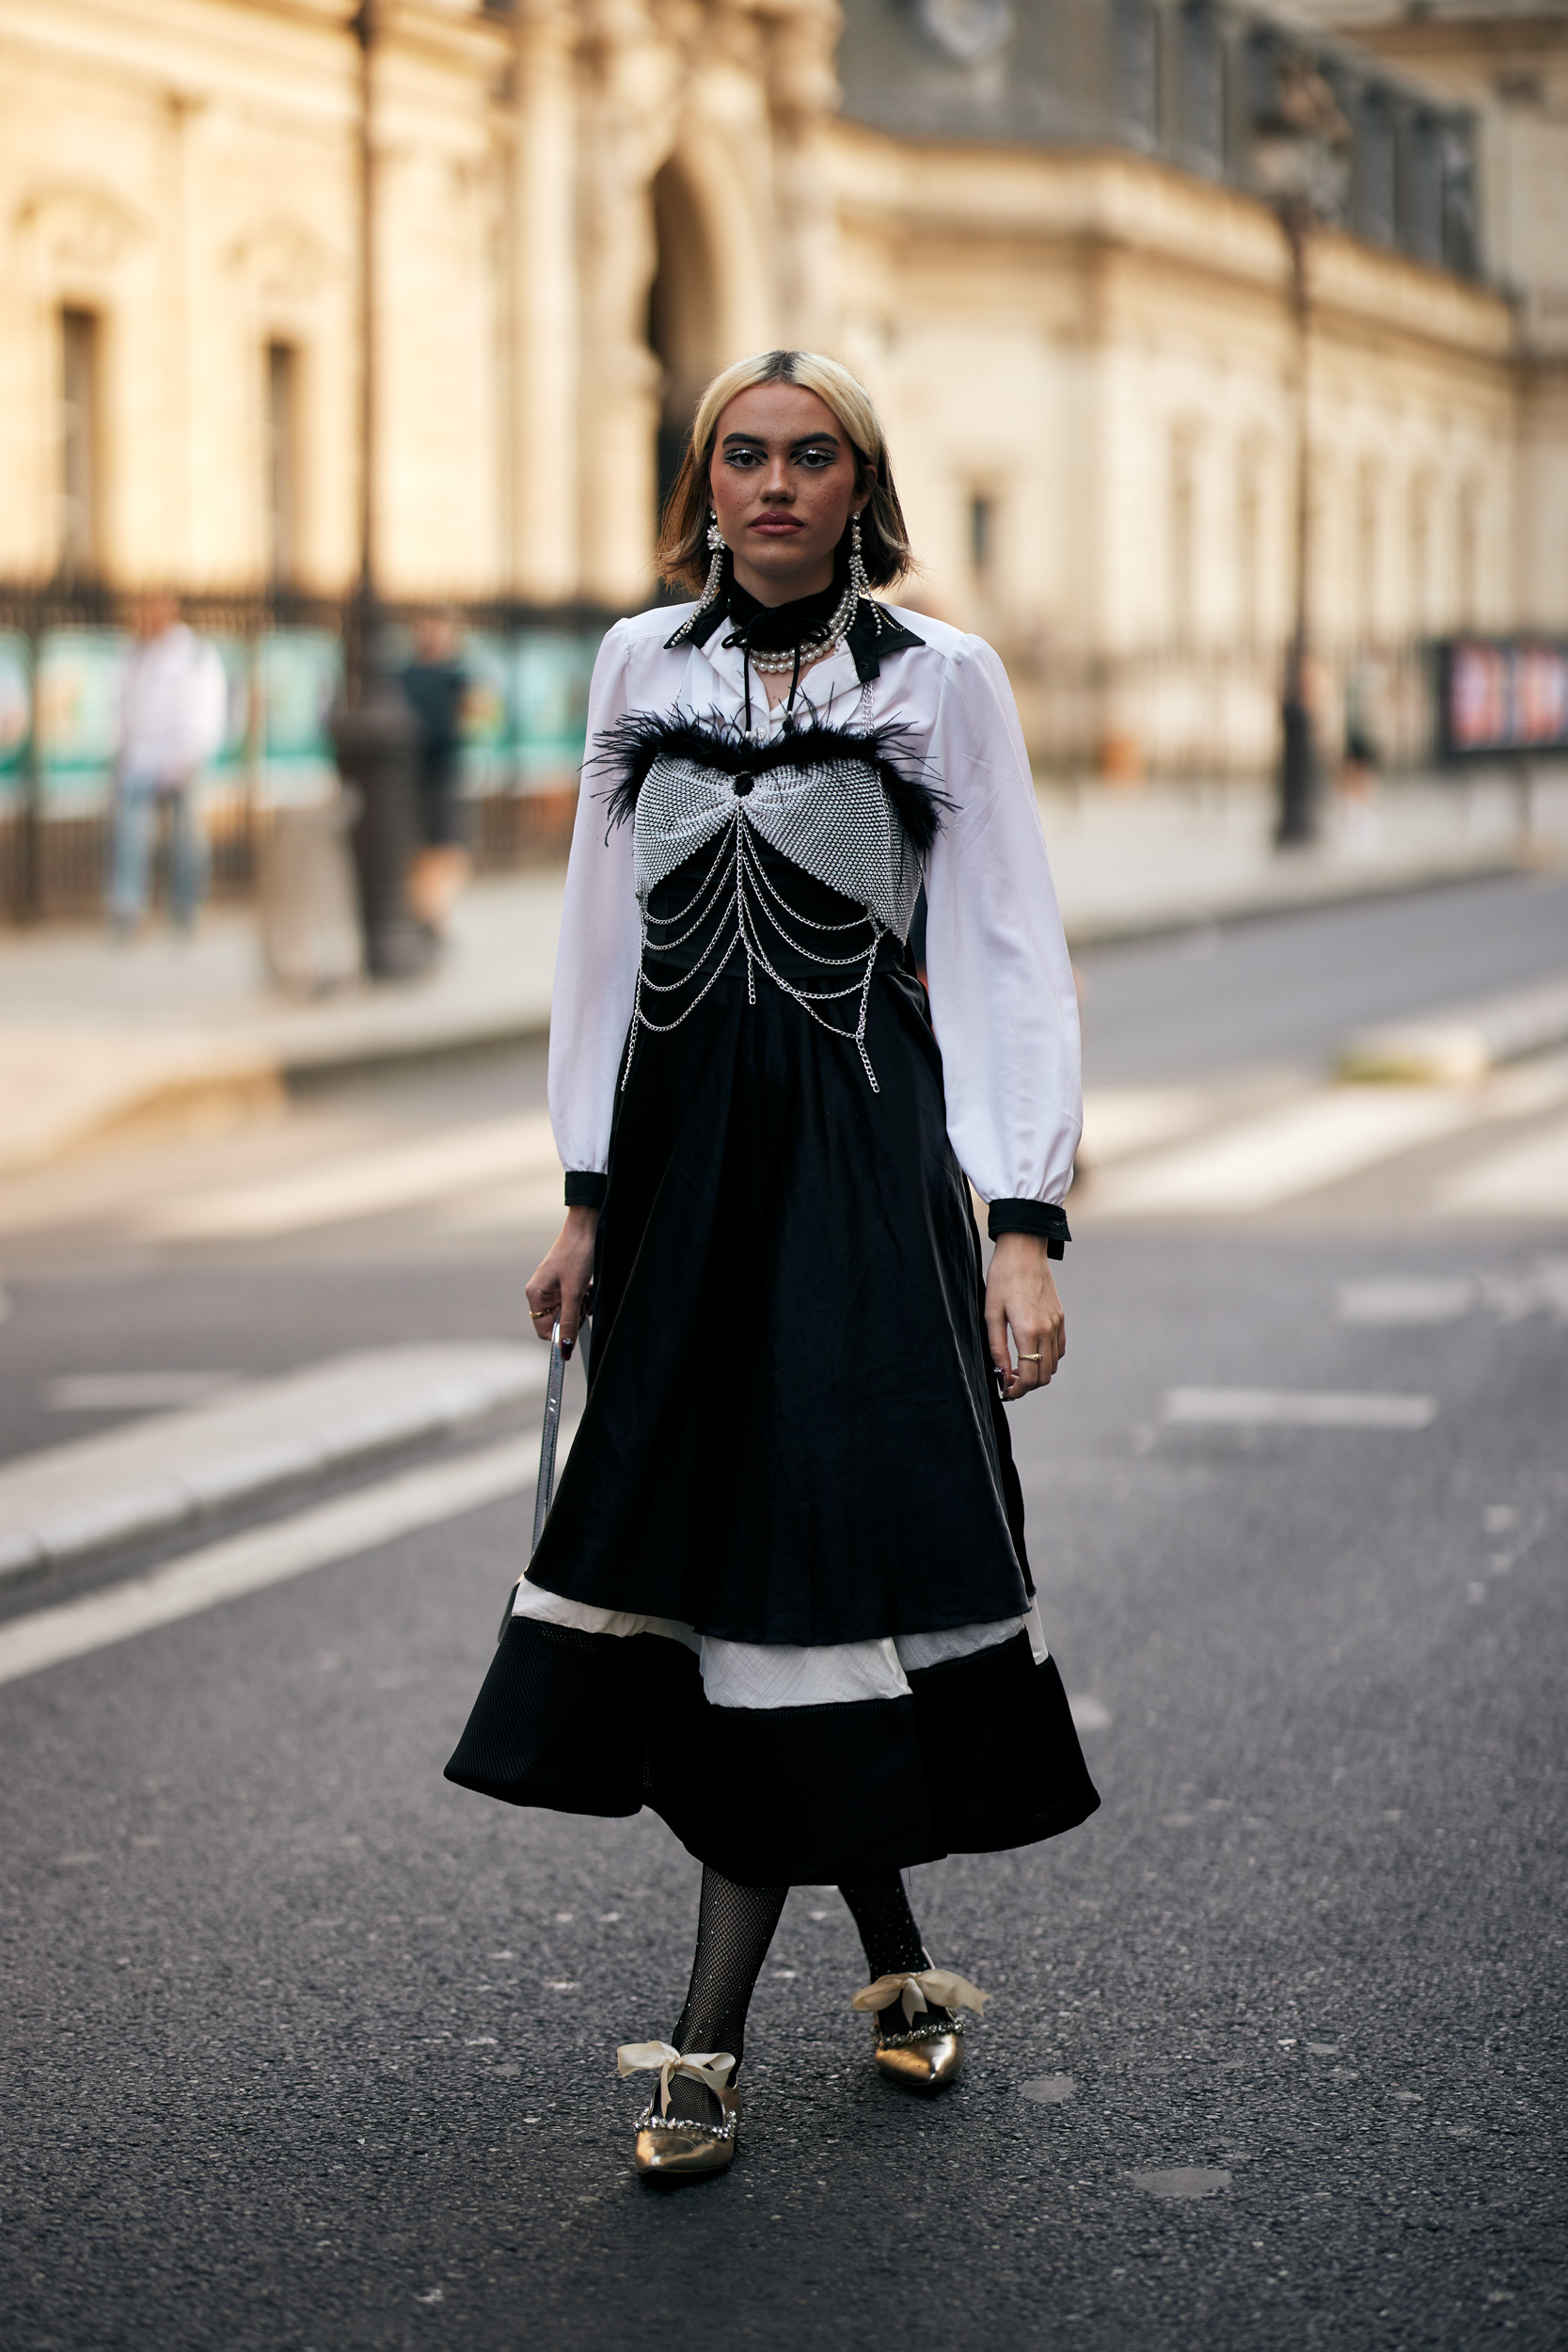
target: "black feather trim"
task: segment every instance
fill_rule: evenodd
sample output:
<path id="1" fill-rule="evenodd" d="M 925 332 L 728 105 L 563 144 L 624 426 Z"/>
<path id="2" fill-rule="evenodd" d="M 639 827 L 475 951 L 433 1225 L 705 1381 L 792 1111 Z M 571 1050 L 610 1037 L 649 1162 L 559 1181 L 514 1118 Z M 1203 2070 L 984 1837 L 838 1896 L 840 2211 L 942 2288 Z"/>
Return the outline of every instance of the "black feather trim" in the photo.
<path id="1" fill-rule="evenodd" d="M 677 707 L 667 713 L 628 713 L 597 739 L 588 767 L 611 769 L 614 779 L 604 795 L 610 830 L 633 819 L 641 787 L 656 761 L 662 757 L 689 761 L 733 777 L 747 774 L 760 778 L 779 769 L 851 763 L 874 768 L 911 847 L 923 857 L 934 844 L 944 812 L 954 806 L 949 797 L 898 764 L 896 756 L 911 731 L 903 725 L 888 724 L 861 731 L 824 725 L 816 719 L 787 723 L 778 737 L 759 744 L 737 722 L 694 716 Z"/>

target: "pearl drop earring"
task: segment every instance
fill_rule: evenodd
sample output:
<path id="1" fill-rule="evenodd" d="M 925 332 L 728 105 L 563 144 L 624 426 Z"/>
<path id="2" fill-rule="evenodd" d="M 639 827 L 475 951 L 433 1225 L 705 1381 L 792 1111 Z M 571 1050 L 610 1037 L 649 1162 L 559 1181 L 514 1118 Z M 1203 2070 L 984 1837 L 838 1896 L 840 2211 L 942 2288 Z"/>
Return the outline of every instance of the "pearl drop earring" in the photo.
<path id="1" fill-rule="evenodd" d="M 721 582 L 723 556 L 726 545 L 717 521 L 716 512 L 710 510 L 709 525 L 706 533 L 706 544 L 711 552 L 709 569 L 699 604 L 699 611 L 706 610 L 717 600 Z"/>
<path id="2" fill-rule="evenodd" d="M 709 568 L 700 598 L 693 611 L 668 643 L 671 647 L 686 640 L 700 616 L 717 602 L 721 590 L 723 557 L 727 547 L 717 521 L 716 512 L 711 509 L 706 535 L 706 544 L 711 552 Z"/>
<path id="3" fill-rule="evenodd" d="M 863 598 L 871 603 L 877 625 L 877 634 L 881 634 L 881 617 L 871 596 L 870 585 L 863 556 L 861 517 L 858 513 L 851 518 L 849 567 L 849 585 L 853 610 Z"/>

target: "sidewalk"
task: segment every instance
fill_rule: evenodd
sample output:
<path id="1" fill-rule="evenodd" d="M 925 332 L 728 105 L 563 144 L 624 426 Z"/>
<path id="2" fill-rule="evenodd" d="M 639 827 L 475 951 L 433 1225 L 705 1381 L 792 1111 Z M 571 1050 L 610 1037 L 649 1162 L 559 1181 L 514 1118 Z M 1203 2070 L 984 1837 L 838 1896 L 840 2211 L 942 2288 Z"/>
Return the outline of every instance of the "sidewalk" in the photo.
<path id="1" fill-rule="evenodd" d="M 395 1060 L 442 1049 L 542 1034 L 546 1026 L 563 876 L 552 870 L 483 880 L 459 906 L 451 949 L 440 970 L 419 984 L 350 988 L 320 1001 L 291 1000 L 265 988 L 250 913 L 218 912 L 189 945 L 158 935 L 120 947 L 95 930 L 0 931 L 0 1174 L 39 1164 L 130 1117 L 202 1095 L 274 1089 L 292 1073 Z M 1040 791 L 1041 812 L 1069 938 L 1075 946 L 1398 890 L 1535 863 L 1568 864 L 1568 775 L 1537 783 L 1530 838 L 1522 835 L 1518 797 L 1509 783 L 1391 785 L 1358 834 L 1339 830 L 1310 849 L 1279 856 L 1272 848 L 1273 801 L 1259 788 Z"/>

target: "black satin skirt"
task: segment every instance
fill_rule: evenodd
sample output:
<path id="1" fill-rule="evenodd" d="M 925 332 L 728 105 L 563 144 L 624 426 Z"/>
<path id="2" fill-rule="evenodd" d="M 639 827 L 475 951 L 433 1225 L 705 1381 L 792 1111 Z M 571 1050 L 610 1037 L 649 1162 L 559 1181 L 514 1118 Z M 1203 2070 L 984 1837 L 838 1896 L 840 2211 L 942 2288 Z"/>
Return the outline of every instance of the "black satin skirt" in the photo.
<path id="1" fill-rule="evenodd" d="M 903 948 L 884 939 L 870 989 L 864 1044 L 875 1089 L 852 1038 L 830 1033 L 769 978 L 737 961 L 668 1034 L 639 1033 L 615 1110 L 607 1196 L 598 1225 L 588 1398 L 528 1581 L 589 1606 L 663 1619 L 729 1642 L 816 1647 L 1019 1619 L 1032 1599 L 1021 1494 L 983 1324 L 983 1257 L 968 1190 L 946 1135 L 941 1060 L 922 989 Z M 447 1776 L 500 1799 L 588 1813 L 626 1814 L 651 1803 L 698 1857 L 750 1883 L 824 1883 L 965 1851 L 1018 1845 L 1076 1824 L 1097 1806 L 1054 1663 L 1035 1664 L 1024 1634 L 908 1677 L 910 1696 L 775 1709 L 709 1705 L 692 1650 L 657 1633 L 617 1637 L 513 1618 Z M 823 923 L 854 915 L 847 900 L 794 872 L 790 898 Z M 859 989 L 824 1012 L 852 1029 Z M 654 1004 L 660 1020 L 694 988 Z"/>

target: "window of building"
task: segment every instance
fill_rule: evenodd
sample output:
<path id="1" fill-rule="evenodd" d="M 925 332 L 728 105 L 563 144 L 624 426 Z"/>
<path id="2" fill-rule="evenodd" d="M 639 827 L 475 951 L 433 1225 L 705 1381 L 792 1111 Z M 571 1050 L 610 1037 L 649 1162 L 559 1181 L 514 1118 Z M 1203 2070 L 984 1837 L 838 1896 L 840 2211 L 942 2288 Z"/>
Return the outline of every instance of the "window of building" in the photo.
<path id="1" fill-rule="evenodd" d="M 995 516 L 993 501 L 989 496 L 976 493 L 969 501 L 969 548 L 972 570 L 977 582 L 983 586 L 990 584 L 994 569 L 995 545 Z"/>
<path id="2" fill-rule="evenodd" d="M 265 347 L 264 372 L 266 558 L 268 578 L 275 582 L 290 581 L 297 572 L 298 451 L 297 446 L 297 354 L 290 344 L 271 341 Z"/>
<path id="3" fill-rule="evenodd" d="M 1218 20 L 1212 8 L 1199 0 L 1182 8 L 1180 24 L 1181 135 L 1184 148 L 1196 158 L 1217 168 L 1224 160 L 1224 65 Z"/>
<path id="4" fill-rule="evenodd" d="M 703 390 L 728 355 L 722 350 L 719 314 L 719 268 L 705 217 L 694 183 L 679 157 L 672 157 L 657 173 L 652 187 L 656 266 L 649 292 L 645 336 L 659 368 L 659 409 L 655 449 L 656 511 L 659 516 L 677 478 L 694 412 Z"/>
<path id="5" fill-rule="evenodd" d="M 1412 117 L 1407 129 L 1401 201 L 1400 243 L 1420 258 L 1436 261 L 1442 259 L 1442 154 L 1438 124 L 1433 117 L 1423 113 Z"/>
<path id="6" fill-rule="evenodd" d="M 1393 243 L 1396 230 L 1396 150 L 1394 115 L 1387 93 L 1376 87 L 1365 90 L 1355 116 L 1353 177 L 1355 225 L 1365 236 L 1385 243 Z"/>
<path id="7" fill-rule="evenodd" d="M 100 428 L 100 321 L 89 311 L 68 308 L 61 312 L 59 452 L 60 530 L 59 544 L 62 569 L 89 573 L 97 568 L 102 555 Z"/>
<path id="8" fill-rule="evenodd" d="M 1114 103 L 1118 124 L 1140 138 L 1153 141 L 1158 126 L 1157 23 L 1151 0 L 1114 0 L 1112 22 L 1114 55 Z"/>
<path id="9" fill-rule="evenodd" d="M 1473 123 L 1458 117 L 1443 123 L 1438 134 L 1442 249 L 1444 259 L 1453 269 L 1471 275 L 1480 269 L 1480 243 Z"/>

